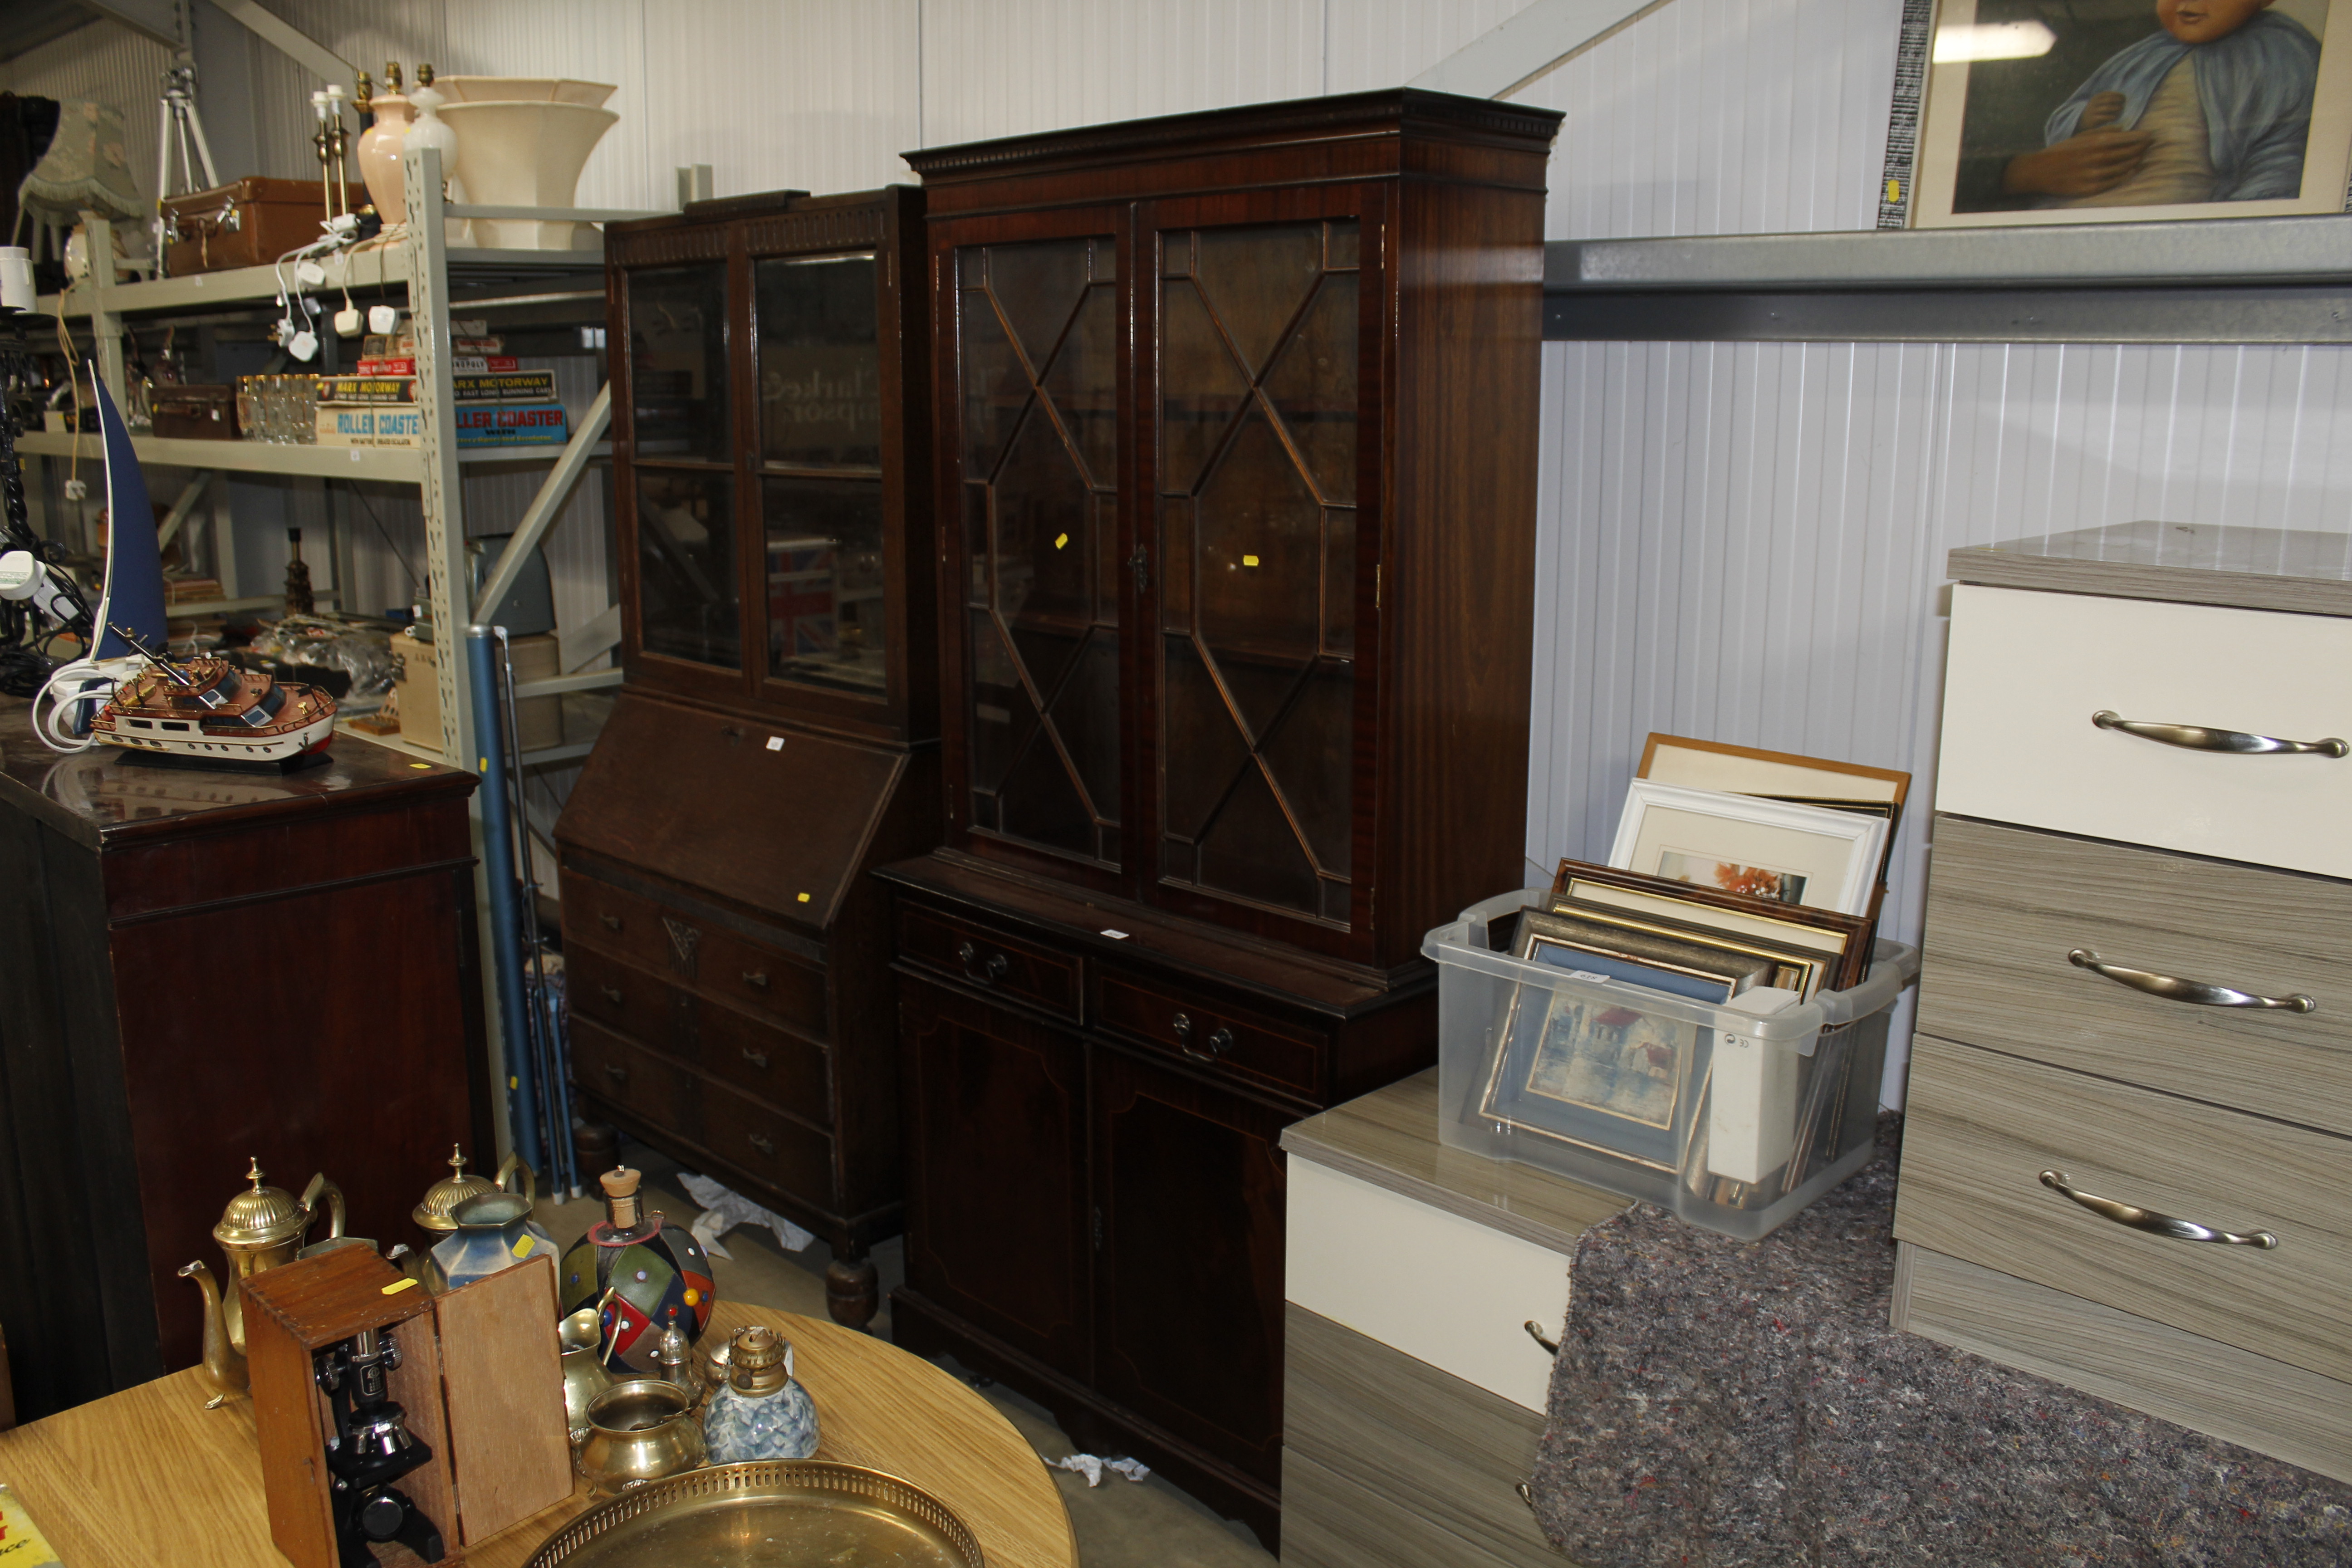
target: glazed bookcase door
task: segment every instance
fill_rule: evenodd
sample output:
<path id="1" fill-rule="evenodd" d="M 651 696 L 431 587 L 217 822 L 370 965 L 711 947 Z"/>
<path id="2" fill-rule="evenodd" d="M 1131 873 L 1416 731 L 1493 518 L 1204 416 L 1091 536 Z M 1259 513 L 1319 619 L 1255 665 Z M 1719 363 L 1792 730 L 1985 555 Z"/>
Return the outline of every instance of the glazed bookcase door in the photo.
<path id="1" fill-rule="evenodd" d="M 1119 515 L 1123 300 L 1118 226 L 1105 216 L 1073 215 L 1061 232 L 979 221 L 945 226 L 937 251 L 943 472 L 950 476 L 950 820 L 976 846 L 1111 887 L 1125 862 L 1121 626 L 1125 578 Z"/>
<path id="2" fill-rule="evenodd" d="M 742 681 L 741 574 L 733 375 L 728 350 L 735 323 L 723 238 L 712 237 L 713 258 L 627 269 L 623 275 L 630 410 L 626 482 L 635 522 L 635 552 L 630 566 L 636 650 L 667 684 L 713 696 L 739 693 Z"/>
<path id="3" fill-rule="evenodd" d="M 1149 214 L 1144 245 L 1156 268 L 1139 340 L 1151 345 L 1150 489 L 1156 536 L 1149 783 L 1154 833 L 1150 880 L 1160 902 L 1317 947 L 1347 951 L 1364 910 L 1368 782 L 1360 775 L 1374 707 L 1367 658 L 1378 502 L 1379 193 L 1345 187 L 1334 191 L 1161 204 Z"/>

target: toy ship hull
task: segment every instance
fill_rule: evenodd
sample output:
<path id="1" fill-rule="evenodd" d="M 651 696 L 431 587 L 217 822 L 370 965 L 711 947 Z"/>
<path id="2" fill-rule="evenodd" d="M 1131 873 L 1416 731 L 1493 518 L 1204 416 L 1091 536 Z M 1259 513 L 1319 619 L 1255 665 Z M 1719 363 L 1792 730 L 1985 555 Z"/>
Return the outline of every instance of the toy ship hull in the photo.
<path id="1" fill-rule="evenodd" d="M 91 736 L 100 742 L 140 752 L 218 764 L 280 763 L 326 747 L 332 739 L 336 706 L 332 698 L 314 686 L 275 681 L 266 674 L 238 669 L 221 658 L 199 658 L 182 669 L 152 669 L 119 685 L 113 698 L 91 722 Z"/>

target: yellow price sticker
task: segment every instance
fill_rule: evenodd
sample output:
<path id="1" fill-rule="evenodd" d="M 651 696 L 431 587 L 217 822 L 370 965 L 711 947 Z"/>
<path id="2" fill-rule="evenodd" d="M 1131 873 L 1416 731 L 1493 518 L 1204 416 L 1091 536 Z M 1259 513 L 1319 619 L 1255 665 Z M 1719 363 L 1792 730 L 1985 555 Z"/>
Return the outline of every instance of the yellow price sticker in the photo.
<path id="1" fill-rule="evenodd" d="M 1246 567 L 1255 568 L 1259 565 L 1259 557 L 1255 554 L 1244 554 L 1242 558 L 1242 563 Z"/>
<path id="2" fill-rule="evenodd" d="M 381 1294 L 387 1296 L 395 1294 L 416 1286 L 417 1280 L 413 1278 L 405 1278 L 382 1288 Z"/>
<path id="3" fill-rule="evenodd" d="M 801 903 L 806 903 L 811 901 L 811 895 L 803 890 L 796 895 L 797 901 Z"/>
<path id="4" fill-rule="evenodd" d="M 533 1237 L 526 1234 L 519 1237 L 510 1249 L 513 1256 L 518 1258 L 526 1258 L 532 1250 L 535 1244 Z"/>
<path id="5" fill-rule="evenodd" d="M 1069 535 L 1066 532 L 1057 535 L 1054 542 L 1056 550 L 1064 549 L 1068 542 Z"/>

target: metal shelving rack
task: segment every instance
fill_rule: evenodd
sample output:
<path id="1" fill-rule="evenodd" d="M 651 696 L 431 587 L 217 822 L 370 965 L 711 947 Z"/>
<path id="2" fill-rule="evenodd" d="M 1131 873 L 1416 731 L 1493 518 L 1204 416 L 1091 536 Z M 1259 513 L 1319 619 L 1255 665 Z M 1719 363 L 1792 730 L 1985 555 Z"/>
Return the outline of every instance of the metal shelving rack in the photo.
<path id="1" fill-rule="evenodd" d="M 499 603 L 592 462 L 608 453 L 609 387 L 601 388 L 562 450 L 458 449 L 454 442 L 451 313 L 542 312 L 595 302 L 577 314 L 604 322 L 602 252 L 451 248 L 448 225 L 469 217 L 598 223 L 650 216 L 643 212 L 465 205 L 411 199 L 407 234 L 393 244 L 319 258 L 328 278 L 309 293 L 404 291 L 415 335 L 422 439 L 414 448 L 349 448 L 133 437 L 142 464 L 213 471 L 362 479 L 418 486 L 427 545 L 427 594 L 436 638 L 447 656 L 436 659 L 442 731 L 437 750 L 406 738 L 355 731 L 357 738 L 432 760 L 470 767 L 478 757 L 470 687 L 463 671 L 464 629 Z M 122 341 L 124 317 L 198 315 L 276 300 L 281 286 L 278 270 L 267 266 L 131 283 L 116 282 L 100 268 L 66 294 L 43 299 L 44 312 L 89 322 L 100 372 L 119 404 L 126 401 Z M 461 478 L 469 469 L 545 463 L 550 469 L 499 560 L 471 600 L 459 597 L 467 574 Z M 618 686 L 622 674 L 615 668 L 519 684 L 518 700 Z M 406 190 L 444 191 L 440 153 L 417 148 L 407 154 Z M 36 432 L 19 439 L 26 455 L 60 458 L 74 449 L 71 435 Z M 579 742 L 524 753 L 525 765 L 551 765 L 584 756 L 593 742 Z M 92 255 L 110 255 L 111 235 L 103 220 L 88 220 Z M 272 597 L 182 606 L 188 610 L 264 606 Z"/>

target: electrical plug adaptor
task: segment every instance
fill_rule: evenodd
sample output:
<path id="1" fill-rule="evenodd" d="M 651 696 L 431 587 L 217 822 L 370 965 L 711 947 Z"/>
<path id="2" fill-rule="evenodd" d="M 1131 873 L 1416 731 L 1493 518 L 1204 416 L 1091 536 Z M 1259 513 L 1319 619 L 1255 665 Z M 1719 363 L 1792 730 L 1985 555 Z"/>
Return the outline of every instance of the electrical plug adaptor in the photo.
<path id="1" fill-rule="evenodd" d="M 341 214 L 325 221 L 325 226 L 329 234 L 339 239 L 347 241 L 358 236 L 362 226 L 360 214 Z"/>
<path id="2" fill-rule="evenodd" d="M 336 312 L 333 319 L 333 327 L 339 337 L 349 338 L 360 335 L 362 325 L 362 312 L 355 308 L 348 307 Z"/>
<path id="3" fill-rule="evenodd" d="M 296 360 L 307 363 L 315 356 L 319 344 L 318 336 L 307 329 L 297 331 L 286 344 L 288 351 Z"/>
<path id="4" fill-rule="evenodd" d="M 394 306 L 379 304 L 370 308 L 368 314 L 368 329 L 372 333 L 389 334 L 396 329 L 399 317 L 399 310 Z"/>
<path id="5" fill-rule="evenodd" d="M 315 260 L 304 260 L 297 267 L 295 275 L 299 282 L 305 287 L 315 288 L 324 285 L 327 279 L 327 270 Z"/>
<path id="6" fill-rule="evenodd" d="M 86 499 L 88 494 L 88 482 L 76 478 L 68 478 L 64 486 L 64 492 L 68 500 L 79 502 Z"/>

